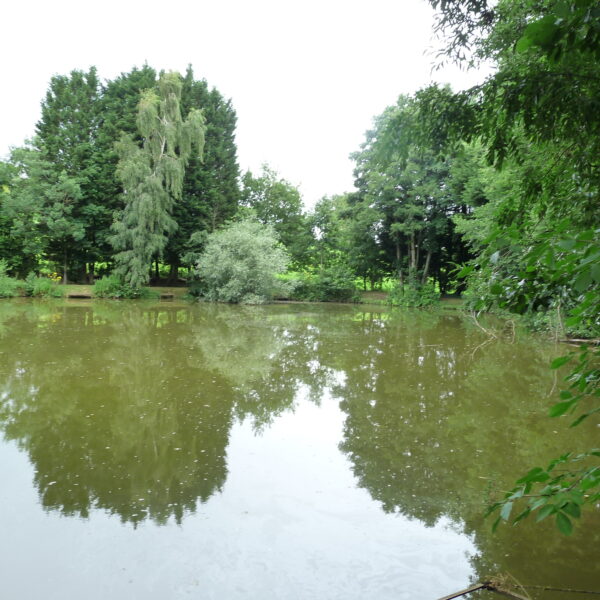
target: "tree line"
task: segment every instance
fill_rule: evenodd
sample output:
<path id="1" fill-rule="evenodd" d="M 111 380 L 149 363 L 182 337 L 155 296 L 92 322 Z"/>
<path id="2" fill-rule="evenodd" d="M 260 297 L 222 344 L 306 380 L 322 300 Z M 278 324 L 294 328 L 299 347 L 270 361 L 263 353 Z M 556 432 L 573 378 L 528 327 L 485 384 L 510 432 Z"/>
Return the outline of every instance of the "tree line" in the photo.
<path id="1" fill-rule="evenodd" d="M 321 199 L 311 211 L 305 211 L 298 189 L 265 164 L 259 173 L 240 173 L 235 142 L 236 115 L 232 103 L 203 80 L 197 80 L 190 66 L 183 76 L 158 72 L 147 64 L 102 83 L 95 68 L 52 77 L 33 137 L 0 164 L 0 254 L 10 275 L 23 278 L 31 272 L 59 273 L 63 282 L 90 282 L 112 271 L 135 287 L 147 283 L 151 276 L 177 282 L 183 266 L 191 277 L 209 236 L 233 220 L 252 219 L 271 227 L 288 254 L 291 268 L 299 272 L 316 274 L 338 286 L 353 288 L 356 277 L 373 289 L 389 277 L 420 286 L 434 280 L 442 293 L 452 288 L 452 264 L 471 256 L 451 219 L 455 213 L 468 212 L 468 206 L 446 182 L 450 176 L 450 161 L 440 161 L 429 149 L 424 154 L 407 137 L 401 143 L 410 156 L 408 163 L 388 141 L 394 115 L 414 113 L 415 98 L 404 97 L 378 117 L 361 150 L 355 154 L 357 192 Z"/>
<path id="2" fill-rule="evenodd" d="M 183 77 L 157 72 L 147 65 L 101 84 L 95 69 L 52 78 L 33 139 L 0 164 L 0 255 L 9 274 L 22 277 L 49 265 L 62 273 L 63 281 L 90 281 L 100 273 L 114 272 L 135 288 L 166 267 L 174 281 L 184 265 L 199 282 L 199 293 L 213 299 L 263 301 L 278 287 L 308 299 L 351 299 L 357 279 L 371 289 L 393 281 L 392 302 L 420 305 L 442 293 L 463 292 L 473 310 L 504 310 L 526 315 L 534 325 L 554 326 L 559 337 L 600 338 L 600 161 L 600 6 L 597 0 L 429 0 L 438 13 L 436 30 L 445 42 L 440 58 L 471 65 L 488 60 L 495 70 L 483 83 L 460 93 L 436 84 L 402 97 L 376 117 L 361 146 L 354 154 L 355 191 L 321 199 L 310 212 L 304 209 L 298 189 L 265 165 L 260 173 L 240 175 L 235 146 L 235 112 L 230 101 L 188 69 Z M 581 464 L 600 453 L 593 449 L 582 457 L 566 454 L 545 469 L 533 470 L 496 507 L 502 520 L 510 520 L 513 503 L 529 497 L 517 520 L 535 512 L 542 517 L 552 515 L 565 533 L 583 505 L 599 500 L 600 468 L 570 466 L 574 457 Z M 600 376 L 596 351 L 582 350 L 551 415 L 573 415 L 575 425 L 597 414 Z M 276 278 L 247 276 L 250 268 L 294 271 L 295 286 L 277 285 Z M 266 288 L 258 295 L 248 282 L 259 282 Z M 574 358 L 568 355 L 552 364 L 556 369 Z M 254 221 L 263 227 L 240 226 L 238 222 Z"/>
<path id="3" fill-rule="evenodd" d="M 150 110 L 160 103 L 158 89 L 161 79 L 152 67 L 144 65 L 109 81 L 101 82 L 95 68 L 52 77 L 42 105 L 41 117 L 36 126 L 34 137 L 22 147 L 13 149 L 8 161 L 0 163 L 2 191 L 0 215 L 0 255 L 7 261 L 9 272 L 21 276 L 40 269 L 41 263 L 50 263 L 61 273 L 64 281 L 92 282 L 102 264 L 105 271 L 112 267 L 124 234 L 115 224 L 124 223 L 132 209 L 126 179 L 132 175 L 125 166 L 134 147 L 142 144 L 145 130 L 140 127 L 140 101 Z M 193 110 L 202 111 L 205 143 L 203 153 L 187 156 L 185 170 L 178 184 L 178 200 L 171 208 L 171 222 L 166 242 L 150 252 L 152 259 L 158 258 L 168 266 L 174 279 L 185 254 L 191 250 L 190 239 L 191 231 L 214 231 L 236 213 L 240 196 L 235 139 L 236 114 L 231 103 L 204 80 L 196 80 L 190 66 L 184 76 L 177 78 L 178 107 L 170 107 L 186 115 Z M 175 190 L 170 188 L 165 194 L 171 199 Z"/>

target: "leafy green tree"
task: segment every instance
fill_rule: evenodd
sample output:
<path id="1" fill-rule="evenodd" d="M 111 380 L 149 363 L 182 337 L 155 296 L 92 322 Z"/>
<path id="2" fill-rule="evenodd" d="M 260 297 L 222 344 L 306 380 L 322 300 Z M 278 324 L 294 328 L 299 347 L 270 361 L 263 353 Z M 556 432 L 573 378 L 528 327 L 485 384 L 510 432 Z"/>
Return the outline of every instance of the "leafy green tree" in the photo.
<path id="1" fill-rule="evenodd" d="M 281 177 L 265 163 L 262 167 L 261 175 L 255 176 L 248 170 L 242 178 L 242 205 L 251 209 L 261 223 L 273 226 L 278 235 L 280 240 L 287 249 L 296 266 L 306 265 L 308 250 L 312 241 L 309 224 L 303 210 L 302 200 L 298 189 Z"/>
<path id="2" fill-rule="evenodd" d="M 78 244 L 85 234 L 85 224 L 78 210 L 83 195 L 77 178 L 67 175 L 64 171 L 57 173 L 53 164 L 49 162 L 39 150 L 30 146 L 13 150 L 12 160 L 16 173 L 4 202 L 3 211 L 11 223 L 11 232 L 18 247 L 19 260 L 14 263 L 17 270 L 24 276 L 24 270 L 31 270 L 36 268 L 41 257 L 46 256 L 62 267 L 63 275 L 63 283 L 67 283 L 69 266 L 72 256 L 76 253 Z"/>
<path id="3" fill-rule="evenodd" d="M 253 221 L 240 221 L 232 224 L 228 227 L 209 236 L 204 251 L 197 264 L 197 273 L 204 285 L 204 295 L 207 300 L 234 303 L 259 304 L 270 300 L 276 295 L 290 293 L 290 284 L 280 280 L 278 276 L 286 271 L 289 263 L 289 256 L 280 243 L 273 227 Z"/>
<path id="4" fill-rule="evenodd" d="M 195 81 L 192 68 L 188 67 L 183 82 L 181 105 L 184 114 L 195 108 L 201 108 L 204 116 L 206 125 L 204 153 L 202 157 L 191 155 L 186 168 L 181 199 L 174 207 L 173 217 L 179 226 L 170 237 L 163 258 L 170 266 L 170 280 L 176 280 L 179 267 L 182 263 L 192 264 L 185 257 L 192 251 L 191 257 L 196 256 L 202 245 L 195 244 L 196 237 L 192 239 L 192 235 L 198 232 L 212 233 L 236 214 L 240 202 L 239 177 L 235 139 L 236 115 L 230 100 L 226 101 L 217 89 L 209 87 L 205 80 Z"/>
<path id="5" fill-rule="evenodd" d="M 115 257 L 116 267 L 115 272 L 122 277 L 127 284 L 138 287 L 148 282 L 151 258 L 162 255 L 167 243 L 167 235 L 175 230 L 177 225 L 172 216 L 174 204 L 181 198 L 186 164 L 195 147 L 200 156 L 204 145 L 205 124 L 202 112 L 197 109 L 192 110 L 185 121 L 182 119 L 180 105 L 182 83 L 180 74 L 175 73 L 161 74 L 157 91 L 147 89 L 140 100 L 137 124 L 142 138 L 141 148 L 131 136 L 124 135 L 116 148 L 120 157 L 118 175 L 123 182 L 126 204 L 121 217 L 114 225 L 113 245 L 117 253 Z"/>
<path id="6" fill-rule="evenodd" d="M 480 270 L 488 284 L 481 287 L 480 309 L 494 305 L 522 314 L 546 314 L 550 309 L 566 316 L 566 329 L 593 337 L 600 335 L 599 311 L 600 257 L 598 246 L 600 171 L 598 162 L 600 122 L 597 100 L 600 90 L 600 47 L 598 2 L 594 0 L 523 2 L 500 1 L 493 6 L 484 0 L 432 2 L 442 10 L 438 29 L 449 33 L 448 55 L 461 59 L 470 48 L 474 57 L 494 60 L 498 70 L 481 85 L 456 95 L 431 87 L 419 95 L 423 119 L 440 139 L 459 140 L 482 139 L 489 162 L 506 169 L 506 164 L 520 176 L 515 191 L 484 215 L 488 238 L 476 240 L 482 248 L 475 262 L 463 272 Z M 600 482 L 599 452 L 593 449 L 580 454 L 567 453 L 529 471 L 502 500 L 491 507 L 500 514 L 496 522 L 520 520 L 534 514 L 539 521 L 552 515 L 562 533 L 571 533 L 571 519 L 579 516 L 582 505 L 598 503 Z M 549 412 L 552 417 L 582 410 L 573 423 L 597 417 L 600 378 L 596 366 L 597 354 L 584 347 L 567 378 L 567 386 Z M 570 361 L 568 355 L 553 362 L 555 368 Z"/>
<path id="7" fill-rule="evenodd" d="M 310 216 L 314 239 L 315 253 L 319 268 L 329 268 L 340 266 L 349 270 L 355 275 L 363 279 L 365 290 L 368 281 L 374 286 L 383 278 L 385 271 L 384 253 L 377 243 L 376 221 L 377 217 L 373 209 L 359 202 L 356 194 L 326 197 L 318 201 Z"/>
<path id="8" fill-rule="evenodd" d="M 13 219 L 10 213 L 10 202 L 13 184 L 16 174 L 15 167 L 10 162 L 0 161 L 0 256 L 5 262 L 6 269 L 12 272 L 18 273 L 21 269 L 23 257 L 20 241 L 15 238 L 13 227 Z"/>
<path id="9" fill-rule="evenodd" d="M 453 195 L 449 186 L 451 157 L 439 157 L 435 148 L 435 140 L 423 134 L 417 139 L 414 134 L 419 125 L 416 116 L 419 107 L 416 100 L 402 95 L 395 106 L 389 107 L 375 121 L 374 129 L 368 132 L 360 151 L 354 154 L 356 185 L 359 191 L 353 201 L 355 214 L 361 222 L 361 229 L 370 233 L 384 253 L 389 272 L 394 272 L 401 287 L 405 284 L 415 287 L 424 285 L 432 275 L 437 279 L 443 292 L 446 286 L 448 266 L 455 258 L 457 253 L 464 252 L 464 247 L 453 233 L 452 214 L 464 210 L 462 199 Z"/>
<path id="10" fill-rule="evenodd" d="M 68 75 L 57 75 L 52 77 L 42 106 L 41 117 L 36 126 L 36 135 L 34 143 L 44 159 L 51 165 L 55 178 L 65 176 L 76 180 L 80 190 L 76 198 L 72 193 L 68 208 L 69 218 L 76 221 L 81 228 L 75 237 L 64 229 L 64 218 L 54 211 L 55 215 L 53 228 L 61 240 L 56 243 L 62 248 L 52 252 L 56 256 L 65 246 L 67 239 L 75 240 L 77 244 L 71 244 L 66 255 L 67 264 L 63 266 L 63 270 L 72 269 L 80 273 L 87 271 L 89 279 L 93 277 L 94 263 L 102 257 L 102 231 L 107 231 L 111 218 L 111 209 L 104 193 L 100 175 L 100 152 L 98 144 L 98 131 L 101 121 L 101 88 L 95 67 L 91 67 L 87 72 L 75 70 Z"/>

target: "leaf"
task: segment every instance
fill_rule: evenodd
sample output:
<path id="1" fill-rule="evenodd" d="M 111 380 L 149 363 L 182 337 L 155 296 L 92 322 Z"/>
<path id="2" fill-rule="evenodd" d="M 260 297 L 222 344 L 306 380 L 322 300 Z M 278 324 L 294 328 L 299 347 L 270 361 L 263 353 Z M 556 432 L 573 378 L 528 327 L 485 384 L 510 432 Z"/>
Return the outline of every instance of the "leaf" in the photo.
<path id="1" fill-rule="evenodd" d="M 523 52 L 525 51 L 533 45 L 533 40 L 529 37 L 525 35 L 524 34 L 517 42 L 515 46 L 515 50 L 518 52 Z"/>
<path id="2" fill-rule="evenodd" d="M 495 532 L 498 526 L 501 521 L 501 517 L 498 517 L 494 522 L 492 526 L 492 532 Z"/>
<path id="3" fill-rule="evenodd" d="M 563 511 L 572 517 L 576 518 L 580 518 L 581 514 L 581 510 L 579 505 L 573 502 L 569 502 L 571 503 L 568 503 L 564 506 L 562 508 Z"/>
<path id="4" fill-rule="evenodd" d="M 538 512 L 538 513 L 536 517 L 536 522 L 539 522 L 555 512 L 556 512 L 556 508 L 554 504 L 549 504 L 545 506 Z"/>
<path id="5" fill-rule="evenodd" d="M 563 402 L 559 402 L 550 407 L 548 413 L 550 417 L 556 417 L 560 416 L 564 414 L 573 407 L 577 400 L 576 398 Z"/>
<path id="6" fill-rule="evenodd" d="M 464 278 L 468 275 L 473 271 L 475 267 L 472 265 L 466 265 L 461 269 L 457 275 L 457 278 Z"/>
<path id="7" fill-rule="evenodd" d="M 516 481 L 519 484 L 533 482 L 542 482 L 547 481 L 550 477 L 546 471 L 540 467 L 535 467 L 537 468 L 532 469 L 522 478 Z"/>
<path id="8" fill-rule="evenodd" d="M 572 533 L 573 527 L 570 519 L 562 512 L 558 512 L 556 516 L 556 524 L 559 530 L 565 535 L 569 535 Z"/>
<path id="9" fill-rule="evenodd" d="M 513 506 L 513 502 L 508 502 L 503 505 L 503 506 L 501 510 L 500 516 L 503 520 L 508 521 Z"/>
<path id="10" fill-rule="evenodd" d="M 596 408 L 583 414 L 577 418 L 574 422 L 570 424 L 570 427 L 574 427 L 577 426 L 586 419 L 590 416 L 595 413 L 600 412 L 600 407 Z"/>
<path id="11" fill-rule="evenodd" d="M 528 507 L 524 510 L 516 517 L 515 518 L 513 522 L 515 524 L 527 517 L 531 512 L 532 509 Z"/>
<path id="12" fill-rule="evenodd" d="M 515 492 L 508 497 L 510 498 L 508 499 L 513 500 L 523 497 L 524 493 L 524 488 L 521 487 Z"/>
<path id="13" fill-rule="evenodd" d="M 577 235 L 577 240 L 589 242 L 594 240 L 595 235 L 594 230 L 590 229 L 583 231 Z"/>
<path id="14" fill-rule="evenodd" d="M 557 369 L 567 363 L 572 359 L 572 355 L 568 355 L 562 356 L 555 359 L 551 362 L 550 367 L 552 369 Z"/>
<path id="15" fill-rule="evenodd" d="M 554 15 L 547 15 L 542 18 L 528 25 L 525 30 L 523 37 L 531 39 L 530 43 L 541 47 L 545 47 L 550 45 L 559 30 L 555 24 L 556 18 Z"/>
<path id="16" fill-rule="evenodd" d="M 560 247 L 565 250 L 571 250 L 575 247 L 576 243 L 576 240 L 570 239 L 566 239 L 568 240 L 562 240 L 556 244 Z"/>
<path id="17" fill-rule="evenodd" d="M 534 501 L 531 503 L 530 508 L 531 510 L 535 510 L 548 503 L 549 498 L 545 496 L 542 497 L 538 498 Z"/>
<path id="18" fill-rule="evenodd" d="M 600 483 L 600 470 L 597 470 L 584 477 L 581 482 L 580 485 L 581 490 L 585 492 L 590 489 L 599 485 Z"/>
<path id="19" fill-rule="evenodd" d="M 579 292 L 583 292 L 591 285 L 592 281 L 592 273 L 590 267 L 581 272 L 575 281 L 573 285 L 574 289 Z"/>

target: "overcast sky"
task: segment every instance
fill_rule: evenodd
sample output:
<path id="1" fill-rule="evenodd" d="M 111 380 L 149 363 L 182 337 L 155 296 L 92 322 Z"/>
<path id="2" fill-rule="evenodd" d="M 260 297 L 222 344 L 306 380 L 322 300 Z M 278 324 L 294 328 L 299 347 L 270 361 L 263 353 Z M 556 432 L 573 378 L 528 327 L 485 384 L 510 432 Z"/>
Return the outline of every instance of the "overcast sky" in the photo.
<path id="1" fill-rule="evenodd" d="M 24 0 L 3 3 L 0 51 L 4 94 L 0 97 L 0 157 L 32 135 L 40 113 L 40 104 L 51 76 L 95 65 L 102 79 L 110 79 L 146 62 L 157 69 L 184 71 L 191 62 L 197 78 L 204 78 L 232 101 L 238 116 L 237 142 L 240 168 L 257 170 L 264 161 L 301 189 L 307 207 L 324 195 L 352 190 L 352 164 L 347 155 L 357 150 L 373 118 L 402 93 L 412 93 L 434 79 L 460 89 L 479 81 L 483 75 L 452 68 L 432 72 L 436 43 L 432 36 L 433 13 L 426 0 L 226 0 L 207 2 L 203 0 L 104 0 L 100 2 L 76 0 Z"/>

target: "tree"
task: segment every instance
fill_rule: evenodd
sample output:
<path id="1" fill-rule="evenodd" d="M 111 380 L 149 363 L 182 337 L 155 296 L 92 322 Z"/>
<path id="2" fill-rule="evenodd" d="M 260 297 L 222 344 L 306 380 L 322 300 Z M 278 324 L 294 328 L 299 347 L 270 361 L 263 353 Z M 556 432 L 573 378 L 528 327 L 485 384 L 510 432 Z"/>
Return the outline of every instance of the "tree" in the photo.
<path id="1" fill-rule="evenodd" d="M 139 104 L 137 124 L 143 142 L 141 148 L 130 135 L 124 135 L 116 147 L 120 158 L 117 173 L 123 183 L 126 203 L 121 217 L 114 225 L 113 246 L 117 252 L 115 272 L 134 288 L 148 283 L 151 258 L 162 255 L 167 243 L 167 235 L 175 230 L 177 225 L 172 216 L 174 203 L 181 198 L 186 164 L 194 148 L 201 156 L 204 144 L 205 122 L 201 110 L 192 109 L 185 122 L 182 118 L 180 106 L 182 84 L 180 75 L 176 73 L 161 74 L 158 85 L 158 93 L 152 89 L 144 92 Z"/>
<path id="2" fill-rule="evenodd" d="M 0 161 L 0 257 L 5 261 L 8 271 L 15 273 L 19 272 L 22 265 L 23 258 L 21 245 L 15 237 L 13 229 L 13 219 L 10 213 L 11 196 L 13 186 L 13 182 L 17 174 L 14 166 L 9 162 Z"/>
<path id="3" fill-rule="evenodd" d="M 353 201 L 356 216 L 363 223 L 362 230 L 370 232 L 384 253 L 389 273 L 393 271 L 401 288 L 406 282 L 413 287 L 423 286 L 433 274 L 443 291 L 447 284 L 448 264 L 454 259 L 457 252 L 464 252 L 464 246 L 453 235 L 452 214 L 465 209 L 462 200 L 452 195 L 449 185 L 452 156 L 440 157 L 436 152 L 434 139 L 421 131 L 419 138 L 415 134 L 420 126 L 416 118 L 419 108 L 417 100 L 402 95 L 395 106 L 389 107 L 375 121 L 373 130 L 369 131 L 359 153 L 354 153 L 356 185 L 359 191 Z"/>
<path id="4" fill-rule="evenodd" d="M 53 164 L 43 157 L 43 153 L 31 146 L 14 149 L 11 157 L 16 173 L 4 202 L 3 211 L 10 223 L 10 231 L 18 248 L 18 258 L 13 256 L 13 265 L 21 275 L 36 268 L 42 255 L 46 256 L 63 267 L 63 283 L 67 283 L 69 264 L 79 242 L 85 236 L 85 226 L 78 208 L 83 195 L 77 178 L 69 176 L 64 171 L 57 173 Z"/>
<path id="5" fill-rule="evenodd" d="M 183 114 L 195 108 L 201 108 L 206 121 L 205 146 L 203 156 L 190 156 L 185 173 L 181 200 L 174 207 L 173 217 L 177 223 L 177 230 L 170 236 L 164 255 L 165 260 L 170 266 L 170 280 L 176 280 L 179 267 L 190 250 L 197 252 L 201 249 L 191 239 L 192 234 L 200 232 L 212 233 L 236 214 L 239 205 L 240 193 L 238 180 L 239 171 L 235 141 L 236 114 L 230 101 L 226 101 L 216 88 L 210 89 L 205 80 L 196 81 L 190 65 L 183 80 L 181 103 Z"/>
<path id="6" fill-rule="evenodd" d="M 70 268 L 83 273 L 87 270 L 89 279 L 93 277 L 94 263 L 103 257 L 102 232 L 109 228 L 111 217 L 111 210 L 104 194 L 100 178 L 100 150 L 98 144 L 98 131 L 101 120 L 100 104 L 101 94 L 100 83 L 94 66 L 86 72 L 74 70 L 68 76 L 60 75 L 53 76 L 44 100 L 40 120 L 37 124 L 34 144 L 44 160 L 50 165 L 54 178 L 66 177 L 76 180 L 79 190 L 78 195 L 71 194 L 68 209 L 68 218 L 77 221 L 80 228 L 75 236 L 65 232 L 63 216 L 56 215 L 54 229 L 63 241 L 58 242 L 60 249 L 52 253 L 62 252 L 63 272 Z"/>
<path id="7" fill-rule="evenodd" d="M 512 198 L 497 205 L 493 215 L 486 215 L 490 232 L 475 263 L 464 269 L 464 274 L 480 269 L 488 283 L 481 291 L 479 310 L 495 306 L 521 314 L 540 315 L 554 309 L 567 317 L 565 325 L 570 331 L 592 337 L 600 336 L 598 316 L 600 309 L 600 255 L 597 226 L 599 219 L 600 167 L 597 158 L 600 148 L 600 113 L 596 102 L 600 92 L 600 17 L 597 0 L 522 2 L 499 1 L 492 9 L 486 1 L 431 1 L 443 11 L 438 27 L 450 32 L 449 55 L 460 58 L 465 49 L 472 50 L 475 57 L 493 59 L 498 71 L 481 85 L 454 96 L 433 87 L 420 93 L 422 115 L 438 136 L 456 140 L 481 138 L 486 148 L 488 160 L 499 168 L 513 160 L 522 175 L 518 204 Z M 561 531 L 568 534 L 583 505 L 594 505 L 600 498 L 600 452 L 594 449 L 579 455 L 568 452 L 542 466 L 535 467 L 517 481 L 514 488 L 490 508 L 499 514 L 495 523 L 512 520 L 516 522 L 535 513 L 538 521 L 552 515 Z M 567 387 L 548 413 L 553 417 L 580 411 L 573 425 L 599 414 L 600 374 L 595 363 L 600 353 L 584 347 L 566 379 Z M 553 369 L 570 362 L 574 357 L 569 355 L 555 359 Z M 522 510 L 514 517 L 513 508 L 519 506 Z"/>
<path id="8" fill-rule="evenodd" d="M 204 285 L 204 294 L 207 299 L 212 301 L 253 304 L 264 303 L 278 294 L 285 294 L 289 292 L 289 284 L 277 278 L 286 271 L 289 263 L 289 256 L 279 241 L 273 226 L 251 221 L 240 221 L 210 235 L 203 253 L 197 265 L 197 273 Z"/>
<path id="9" fill-rule="evenodd" d="M 260 175 L 255 177 L 249 170 L 242 177 L 242 205 L 251 209 L 261 223 L 271 225 L 277 233 L 280 240 L 287 249 L 296 266 L 304 265 L 308 259 L 307 254 L 311 241 L 310 228 L 303 211 L 301 195 L 296 187 L 281 177 L 272 169 L 264 163 Z"/>

